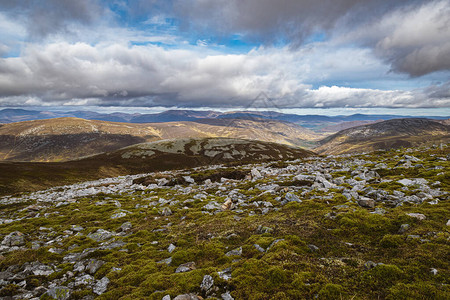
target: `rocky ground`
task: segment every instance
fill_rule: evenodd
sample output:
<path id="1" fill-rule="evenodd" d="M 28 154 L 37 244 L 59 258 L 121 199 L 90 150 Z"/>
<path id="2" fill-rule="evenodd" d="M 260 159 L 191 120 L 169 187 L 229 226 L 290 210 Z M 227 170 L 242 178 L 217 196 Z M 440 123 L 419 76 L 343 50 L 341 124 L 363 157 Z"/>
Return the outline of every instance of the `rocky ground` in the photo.
<path id="1" fill-rule="evenodd" d="M 213 166 L 181 171 L 170 171 L 105 179 L 51 189 L 34 193 L 0 198 L 0 299 L 316 299 L 449 299 L 449 227 L 450 158 L 448 147 L 373 152 L 366 154 L 319 157 L 233 167 Z"/>

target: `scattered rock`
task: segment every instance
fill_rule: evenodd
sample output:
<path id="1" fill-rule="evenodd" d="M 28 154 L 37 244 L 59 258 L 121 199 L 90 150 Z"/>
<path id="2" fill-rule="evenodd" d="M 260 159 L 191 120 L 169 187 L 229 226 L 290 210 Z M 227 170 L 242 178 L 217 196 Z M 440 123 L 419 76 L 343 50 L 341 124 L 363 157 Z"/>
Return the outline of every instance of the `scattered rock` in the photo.
<path id="1" fill-rule="evenodd" d="M 113 234 L 110 232 L 103 229 L 98 229 L 96 232 L 88 234 L 87 237 L 88 237 L 98 242 L 104 241 L 113 237 Z"/>
<path id="2" fill-rule="evenodd" d="M 241 256 L 242 254 L 242 247 L 239 247 L 230 251 L 225 254 L 227 256 Z"/>
<path id="3" fill-rule="evenodd" d="M 18 231 L 13 231 L 15 232 L 12 232 L 6 236 L 4 238 L 1 243 L 1 245 L 8 246 L 6 247 L 23 246 L 25 243 L 24 234 Z"/>
<path id="4" fill-rule="evenodd" d="M 163 216 L 168 216 L 172 215 L 172 212 L 170 208 L 168 207 L 164 207 L 160 213 Z"/>
<path id="5" fill-rule="evenodd" d="M 171 243 L 168 247 L 168 249 L 167 249 L 169 253 L 172 253 L 176 248 L 176 246 L 172 244 Z"/>
<path id="6" fill-rule="evenodd" d="M 409 230 L 410 226 L 409 224 L 401 224 L 400 228 L 398 232 L 400 234 L 404 233 Z"/>
<path id="7" fill-rule="evenodd" d="M 364 264 L 364 268 L 367 270 L 369 270 L 377 266 L 378 264 L 372 261 L 368 261 Z"/>
<path id="8" fill-rule="evenodd" d="M 91 274 L 95 274 L 99 268 L 105 264 L 105 261 L 95 259 L 91 259 L 88 263 L 86 267 L 86 271 Z"/>
<path id="9" fill-rule="evenodd" d="M 126 222 L 124 223 L 120 226 L 120 230 L 124 232 L 129 231 L 132 227 L 132 226 L 131 222 Z"/>
<path id="10" fill-rule="evenodd" d="M 106 276 L 101 279 L 102 280 L 97 281 L 93 288 L 93 292 L 98 295 L 100 295 L 106 292 L 108 285 L 110 281 Z"/>
<path id="11" fill-rule="evenodd" d="M 202 282 L 200 286 L 201 290 L 205 291 L 206 292 L 210 290 L 214 284 L 214 280 L 213 280 L 212 276 L 208 275 L 205 275 L 203 278 Z"/>
<path id="12" fill-rule="evenodd" d="M 195 262 L 189 262 L 179 265 L 175 272 L 176 273 L 182 273 L 191 271 L 195 269 Z"/>
<path id="13" fill-rule="evenodd" d="M 364 197 L 360 197 L 359 201 L 358 199 L 358 203 L 361 207 L 370 208 L 374 208 L 375 206 L 375 201 L 372 199 Z"/>
<path id="14" fill-rule="evenodd" d="M 254 243 L 254 247 L 260 252 L 265 252 L 265 249 L 260 246 L 261 245 L 255 244 Z"/>
<path id="15" fill-rule="evenodd" d="M 303 201 L 301 200 L 300 200 L 298 196 L 289 192 L 285 194 L 285 200 L 288 202 L 297 202 L 301 203 Z"/>
<path id="16" fill-rule="evenodd" d="M 415 218 L 419 220 L 425 220 L 426 218 L 426 216 L 422 214 L 418 213 L 409 213 L 405 214 L 411 217 L 414 218 Z"/>
<path id="17" fill-rule="evenodd" d="M 59 300 L 68 300 L 72 292 L 69 288 L 61 286 L 57 286 L 57 287 L 50 288 L 45 294 L 46 295 L 52 299 Z"/>
<path id="18" fill-rule="evenodd" d="M 222 210 L 230 210 L 232 207 L 233 202 L 232 201 L 230 198 L 227 198 L 224 204 L 221 206 Z"/>
<path id="19" fill-rule="evenodd" d="M 173 300 L 199 300 L 203 299 L 194 294 L 182 294 L 184 295 L 179 295 L 174 298 Z"/>
<path id="20" fill-rule="evenodd" d="M 234 299 L 229 292 L 228 292 L 221 294 L 222 300 L 234 300 Z"/>
<path id="21" fill-rule="evenodd" d="M 308 247 L 312 252 L 315 252 L 319 251 L 319 247 L 316 246 L 312 244 L 309 244 Z"/>

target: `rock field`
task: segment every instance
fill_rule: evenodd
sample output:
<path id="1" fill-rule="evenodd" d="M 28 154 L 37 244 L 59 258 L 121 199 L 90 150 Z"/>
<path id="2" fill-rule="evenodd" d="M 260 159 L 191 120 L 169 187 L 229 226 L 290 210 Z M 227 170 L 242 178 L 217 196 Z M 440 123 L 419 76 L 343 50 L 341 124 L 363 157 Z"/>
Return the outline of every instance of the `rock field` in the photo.
<path id="1" fill-rule="evenodd" d="M 450 175 L 448 151 L 432 148 L 374 152 L 358 155 L 329 156 L 229 167 L 219 165 L 179 171 L 169 171 L 104 179 L 54 188 L 33 193 L 0 198 L 0 299 L 275 299 L 409 299 L 414 298 L 449 299 L 450 218 L 449 207 Z M 232 173 L 239 169 L 244 179 L 225 178 Z"/>

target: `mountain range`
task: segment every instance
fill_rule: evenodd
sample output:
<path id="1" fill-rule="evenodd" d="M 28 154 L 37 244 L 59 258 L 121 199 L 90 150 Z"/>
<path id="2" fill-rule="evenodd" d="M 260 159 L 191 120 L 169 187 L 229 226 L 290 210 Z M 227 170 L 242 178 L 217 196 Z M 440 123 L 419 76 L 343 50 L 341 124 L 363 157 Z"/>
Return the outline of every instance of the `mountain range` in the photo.
<path id="1" fill-rule="evenodd" d="M 402 116 L 398 115 L 374 115 L 360 114 L 336 116 L 287 114 L 274 111 L 243 111 L 229 112 L 207 111 L 185 110 L 170 110 L 159 113 L 148 114 L 134 113 L 123 113 L 119 112 L 107 114 L 90 111 L 83 111 L 61 112 L 14 109 L 4 109 L 0 111 L 0 123 L 9 123 L 22 121 L 37 120 L 65 117 L 75 117 L 90 120 L 96 120 L 116 122 L 139 123 L 155 123 L 166 122 L 197 121 L 201 119 L 238 119 L 255 120 L 259 119 L 285 121 L 306 127 L 319 132 L 323 127 L 327 127 L 324 131 L 331 132 L 340 130 L 355 126 L 355 123 L 349 123 L 345 128 L 342 126 L 337 128 L 337 130 L 331 130 L 331 126 L 347 122 L 362 122 L 356 124 L 361 125 L 368 122 L 401 118 L 415 118 L 407 115 Z M 440 120 L 450 118 L 439 116 L 424 116 L 424 118 Z"/>

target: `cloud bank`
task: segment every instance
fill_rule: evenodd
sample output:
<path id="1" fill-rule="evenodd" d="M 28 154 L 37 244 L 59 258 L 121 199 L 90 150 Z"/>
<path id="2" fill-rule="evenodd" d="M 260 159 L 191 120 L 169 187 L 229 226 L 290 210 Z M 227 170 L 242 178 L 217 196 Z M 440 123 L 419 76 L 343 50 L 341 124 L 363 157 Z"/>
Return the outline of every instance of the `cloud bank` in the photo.
<path id="1" fill-rule="evenodd" d="M 0 43 L 0 106 L 59 105 L 164 106 L 195 107 L 239 107 L 249 105 L 260 92 L 266 92 L 276 105 L 288 108 L 311 107 L 450 107 L 450 0 L 421 1 L 417 0 L 380 1 L 366 0 L 326 0 L 322 1 L 302 0 L 228 0 L 114 1 L 108 2 L 97 0 L 26 0 L 10 1 L 0 0 L 0 34 L 5 37 Z M 253 49 L 240 50 L 232 45 L 237 40 Z"/>

